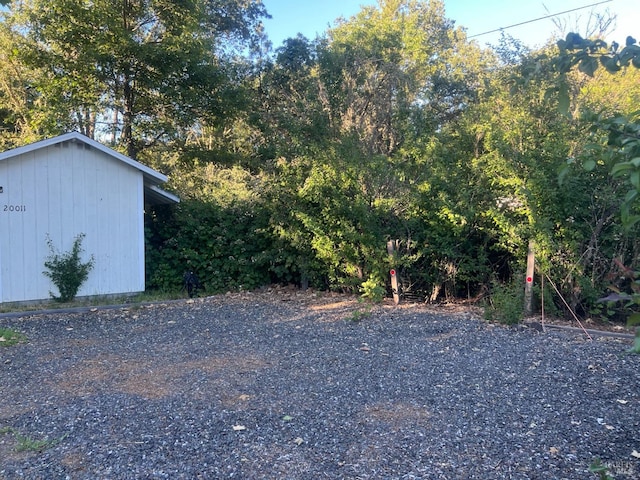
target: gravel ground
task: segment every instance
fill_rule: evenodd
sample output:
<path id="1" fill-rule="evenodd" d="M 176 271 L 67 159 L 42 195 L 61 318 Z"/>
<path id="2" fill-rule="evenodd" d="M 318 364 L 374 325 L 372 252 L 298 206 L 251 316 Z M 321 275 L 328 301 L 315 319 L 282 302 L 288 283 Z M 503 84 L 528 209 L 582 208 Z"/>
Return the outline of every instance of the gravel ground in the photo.
<path id="1" fill-rule="evenodd" d="M 0 349 L 0 479 L 323 479 L 597 479 L 588 469 L 594 458 L 602 458 L 618 479 L 640 479 L 640 357 L 626 354 L 630 341 L 600 337 L 592 341 L 566 332 L 489 325 L 471 311 L 410 305 L 401 307 L 379 306 L 368 312 L 350 296 L 293 293 L 275 289 L 261 293 L 229 295 L 135 308 L 0 319 L 0 325 L 26 333 L 29 342 Z M 34 444 L 38 439 L 46 442 L 38 452 Z"/>

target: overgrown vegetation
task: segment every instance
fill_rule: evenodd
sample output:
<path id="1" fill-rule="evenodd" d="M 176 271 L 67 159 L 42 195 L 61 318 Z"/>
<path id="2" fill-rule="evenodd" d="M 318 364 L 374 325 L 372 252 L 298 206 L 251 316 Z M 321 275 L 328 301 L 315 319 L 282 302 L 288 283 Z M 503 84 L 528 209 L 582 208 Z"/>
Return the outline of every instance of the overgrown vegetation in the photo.
<path id="1" fill-rule="evenodd" d="M 378 279 L 371 277 L 367 281 L 363 282 L 360 288 L 361 296 L 364 299 L 369 301 L 373 303 L 381 303 L 386 295 L 386 292 L 383 286 L 384 282 Z"/>
<path id="2" fill-rule="evenodd" d="M 47 244 L 50 250 L 50 254 L 45 261 L 44 265 L 46 269 L 43 274 L 49 278 L 57 288 L 59 292 L 58 296 L 50 292 L 51 297 L 57 302 L 64 303 L 71 301 L 74 299 L 83 283 L 86 281 L 94 264 L 94 257 L 92 256 L 84 263 L 81 258 L 83 251 L 82 244 L 85 234 L 78 234 L 74 240 L 71 249 L 66 252 L 61 252 L 55 247 L 51 238 L 47 236 Z"/>
<path id="3" fill-rule="evenodd" d="M 260 1 L 223 0 L 214 11 L 201 0 L 165 8 L 146 1 L 135 8 L 127 1 L 97 0 L 91 10 L 56 0 L 11 3 L 0 24 L 0 144 L 9 147 L 72 129 L 100 139 L 170 176 L 169 187 L 184 200 L 176 208 L 157 207 L 147 210 L 147 288 L 179 291 L 185 270 L 197 273 L 207 293 L 255 287 L 276 281 L 377 297 L 389 291 L 387 241 L 394 240 L 398 248 L 395 263 L 404 297 L 428 301 L 489 298 L 488 316 L 515 323 L 528 242 L 534 240 L 539 271 L 550 277 L 567 303 L 554 294 L 544 296 L 561 315 L 569 308 L 582 317 L 604 315 L 614 322 L 638 311 L 638 305 L 620 301 L 603 308 L 600 299 L 630 286 L 618 277 L 615 259 L 633 271 L 640 270 L 638 193 L 640 173 L 637 106 L 640 101 L 637 41 L 630 38 L 621 49 L 573 34 L 533 52 L 508 36 L 491 48 L 481 48 L 447 17 L 441 0 L 384 0 L 329 28 L 324 36 L 311 40 L 299 35 L 270 50 L 258 27 L 266 12 Z M 89 34 L 82 25 L 103 24 L 100 34 Z M 153 23 L 144 34 L 132 27 L 150 19 Z"/>
<path id="4" fill-rule="evenodd" d="M 484 311 L 485 320 L 511 325 L 519 323 L 523 318 L 524 290 L 521 282 L 512 281 L 508 283 L 494 282 L 492 286 L 490 294 L 485 302 Z"/>
<path id="5" fill-rule="evenodd" d="M 637 227 L 640 223 L 640 112 L 636 110 L 626 116 L 620 113 L 591 115 L 589 119 L 594 133 L 606 136 L 606 144 L 597 141 L 586 145 L 588 149 L 594 151 L 595 155 L 583 162 L 583 169 L 589 172 L 603 169 L 610 179 L 626 193 L 618 205 L 621 223 L 626 231 L 637 231 Z M 640 69 L 640 48 L 635 38 L 628 36 L 622 49 L 615 41 L 610 45 L 599 39 L 585 39 L 574 33 L 570 33 L 565 39 L 558 42 L 559 52 L 557 59 L 557 67 L 561 75 L 561 92 L 566 99 L 561 106 L 564 111 L 568 110 L 569 100 L 566 94 L 567 86 L 566 76 L 576 64 L 579 70 L 592 78 L 600 66 L 613 75 L 631 66 Z M 612 261 L 620 270 L 617 281 L 607 287 L 614 292 L 597 302 L 606 302 L 609 307 L 619 302 L 628 315 L 627 325 L 637 326 L 635 343 L 630 352 L 640 353 L 640 273 L 638 273 L 638 249 L 634 248 L 631 259 L 621 255 Z M 638 94 L 632 87 L 625 99 L 633 98 L 634 107 L 637 106 Z M 566 174 L 566 166 L 561 172 L 561 177 Z"/>
<path id="6" fill-rule="evenodd" d="M 214 203 L 186 200 L 174 208 L 157 208 L 147 219 L 147 286 L 153 289 L 168 290 L 179 290 L 182 286 L 184 271 L 196 272 L 205 291 L 213 293 L 230 290 L 250 290 L 271 282 L 270 273 L 275 265 L 269 253 L 272 247 L 266 230 L 268 223 L 265 213 L 255 206 L 237 205 L 224 207 Z"/>

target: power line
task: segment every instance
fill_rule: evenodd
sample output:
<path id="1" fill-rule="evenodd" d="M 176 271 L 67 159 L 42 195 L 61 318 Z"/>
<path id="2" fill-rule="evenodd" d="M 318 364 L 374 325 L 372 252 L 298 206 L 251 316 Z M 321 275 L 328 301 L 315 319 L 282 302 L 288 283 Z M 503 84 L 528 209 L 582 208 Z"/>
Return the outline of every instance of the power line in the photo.
<path id="1" fill-rule="evenodd" d="M 614 0 L 607 0 L 599 2 L 593 4 L 568 10 L 562 12 L 551 14 L 538 18 L 522 22 L 504 27 L 481 33 L 470 36 L 466 38 L 472 38 L 497 32 L 505 30 L 511 28 L 531 23 L 550 18 L 560 15 L 592 7 L 613 1 Z"/>

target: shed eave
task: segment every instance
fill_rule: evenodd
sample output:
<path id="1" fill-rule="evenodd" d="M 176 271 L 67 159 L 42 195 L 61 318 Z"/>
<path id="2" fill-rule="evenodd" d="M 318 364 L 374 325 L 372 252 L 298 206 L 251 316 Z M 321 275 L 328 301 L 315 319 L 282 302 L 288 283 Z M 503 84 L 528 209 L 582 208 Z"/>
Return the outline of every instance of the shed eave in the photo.
<path id="1" fill-rule="evenodd" d="M 146 182 L 155 183 L 166 183 L 168 179 L 166 176 L 102 144 L 78 132 L 72 132 L 29 144 L 0 153 L 0 161 L 35 151 L 39 149 L 69 141 L 74 141 L 82 143 L 102 152 L 142 172 Z"/>
<path id="2" fill-rule="evenodd" d="M 144 186 L 145 202 L 152 205 L 165 204 L 172 204 L 179 203 L 180 199 L 175 195 L 154 185 L 145 184 Z"/>

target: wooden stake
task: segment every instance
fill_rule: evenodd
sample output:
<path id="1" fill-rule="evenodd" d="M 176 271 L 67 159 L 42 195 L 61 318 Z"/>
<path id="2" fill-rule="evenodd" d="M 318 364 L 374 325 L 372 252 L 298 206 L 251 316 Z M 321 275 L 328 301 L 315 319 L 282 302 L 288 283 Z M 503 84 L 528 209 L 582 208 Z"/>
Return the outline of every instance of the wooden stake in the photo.
<path id="1" fill-rule="evenodd" d="M 394 266 L 390 270 L 391 284 L 394 302 L 395 305 L 398 305 L 400 300 L 399 294 L 398 283 L 398 276 L 396 270 Z M 387 242 L 387 249 L 388 253 L 392 260 L 393 266 L 395 263 L 396 251 L 397 245 L 397 241 L 391 240 Z"/>
<path id="2" fill-rule="evenodd" d="M 527 266 L 526 272 L 524 312 L 526 317 L 531 316 L 533 308 L 532 309 L 533 289 L 533 280 L 535 263 L 534 244 L 533 240 L 530 240 L 528 245 Z"/>

